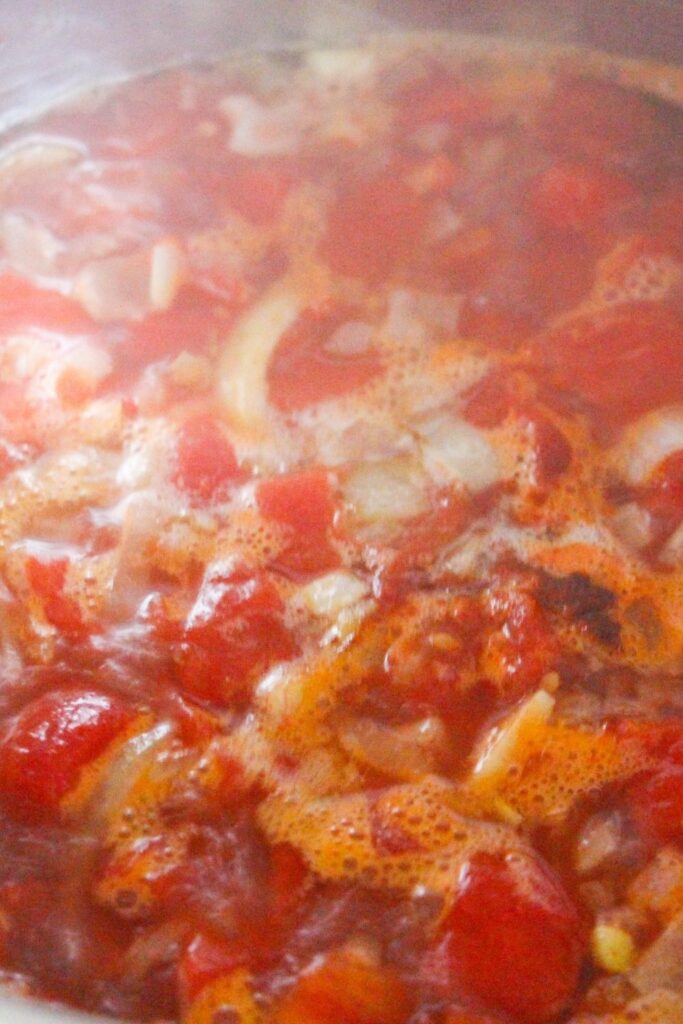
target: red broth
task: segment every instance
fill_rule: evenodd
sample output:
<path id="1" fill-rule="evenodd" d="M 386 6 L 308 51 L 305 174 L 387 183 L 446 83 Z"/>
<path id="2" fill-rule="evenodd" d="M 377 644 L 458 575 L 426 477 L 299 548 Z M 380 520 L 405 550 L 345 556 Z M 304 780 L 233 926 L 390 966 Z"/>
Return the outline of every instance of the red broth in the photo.
<path id="1" fill-rule="evenodd" d="M 131 1020 L 215 1024 L 608 1024 L 679 1020 L 683 905 L 683 115 L 676 103 L 578 59 L 504 53 L 462 55 L 454 43 L 412 40 L 353 52 L 292 54 L 159 74 L 81 98 L 12 133 L 0 154 L 0 600 L 0 954 L 3 982 L 16 991 Z"/>

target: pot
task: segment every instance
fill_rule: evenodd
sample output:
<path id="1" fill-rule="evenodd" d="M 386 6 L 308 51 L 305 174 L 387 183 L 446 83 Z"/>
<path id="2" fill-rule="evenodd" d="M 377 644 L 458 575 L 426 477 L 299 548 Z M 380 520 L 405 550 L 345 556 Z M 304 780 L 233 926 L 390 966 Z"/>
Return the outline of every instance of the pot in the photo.
<path id="1" fill-rule="evenodd" d="M 209 61 L 232 49 L 268 49 L 308 42 L 337 45 L 362 41 L 368 34 L 406 30 L 445 30 L 482 36 L 507 36 L 542 43 L 588 47 L 617 55 L 683 64 L 683 5 L 676 0 L 566 0 L 561 5 L 538 0 L 407 0 L 276 0 L 247 3 L 242 0 L 138 0 L 130 5 L 113 0 L 22 0 L 20 16 L 13 0 L 0 0 L 0 34 L 2 58 L 0 69 L 0 132 L 86 86 L 190 61 Z M 99 1019 L 67 1009 L 6 996 L 0 996 L 0 1024 L 78 1024 Z"/>

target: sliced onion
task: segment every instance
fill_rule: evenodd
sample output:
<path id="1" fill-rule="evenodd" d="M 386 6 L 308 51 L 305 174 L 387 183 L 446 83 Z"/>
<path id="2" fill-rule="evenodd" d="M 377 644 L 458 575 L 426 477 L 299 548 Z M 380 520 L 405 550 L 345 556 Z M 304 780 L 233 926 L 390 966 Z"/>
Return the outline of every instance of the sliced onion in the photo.
<path id="1" fill-rule="evenodd" d="M 229 339 L 219 367 L 219 393 L 226 411 L 236 427 L 258 435 L 263 432 L 268 403 L 267 386 L 267 372 L 271 357 L 282 335 L 296 320 L 301 310 L 301 300 L 285 283 L 278 283 L 239 321 Z"/>
<path id="2" fill-rule="evenodd" d="M 614 453 L 614 457 L 618 468 L 629 483 L 638 484 L 644 482 L 659 463 L 673 453 L 683 449 L 683 406 L 675 406 L 650 413 L 640 419 L 629 428 Z"/>
<path id="3" fill-rule="evenodd" d="M 74 281 L 73 294 L 90 316 L 99 323 L 141 318 L 149 309 L 150 256 L 148 252 L 138 252 L 127 256 L 114 256 L 91 262 L 81 270 Z"/>
<path id="4" fill-rule="evenodd" d="M 148 769 L 152 765 L 157 762 L 160 752 L 167 748 L 174 731 L 173 723 L 169 721 L 162 721 L 145 730 L 132 736 L 119 750 L 107 768 L 105 778 L 97 793 L 96 804 L 93 808 L 93 817 L 96 824 L 111 825 L 113 819 L 125 805 L 129 795 L 136 783 Z"/>
<path id="5" fill-rule="evenodd" d="M 397 457 L 381 461 L 364 463 L 353 468 L 343 485 L 343 496 L 357 517 L 368 522 L 391 522 L 413 518 L 425 512 L 428 507 L 426 492 L 427 480 L 416 462 L 408 457 Z"/>
<path id="6" fill-rule="evenodd" d="M 673 533 L 661 551 L 659 557 L 663 563 L 672 567 L 678 567 L 683 565 L 683 525 L 681 525 Z"/>
<path id="7" fill-rule="evenodd" d="M 298 596 L 308 610 L 315 615 L 327 617 L 333 617 L 339 614 L 343 609 L 353 606 L 369 594 L 368 586 L 357 577 L 350 573 L 342 571 L 337 571 L 318 578 L 300 589 Z"/>
<path id="8" fill-rule="evenodd" d="M 517 750 L 529 734 L 548 722 L 556 701 L 547 691 L 540 689 L 521 705 L 521 707 L 499 726 L 495 728 L 487 739 L 483 751 L 477 759 L 472 775 L 473 781 L 490 783 L 505 774 L 515 760 Z"/>
<path id="9" fill-rule="evenodd" d="M 588 874 L 603 866 L 615 856 L 623 845 L 624 837 L 623 821 L 618 814 L 602 812 L 592 815 L 582 828 L 577 840 L 575 860 L 576 868 L 579 874 Z"/>
<path id="10" fill-rule="evenodd" d="M 7 258 L 12 267 L 28 277 L 48 277 L 55 274 L 57 258 L 64 252 L 64 245 L 46 226 L 19 213 L 11 212 L 3 216 L 0 230 Z"/>
<path id="11" fill-rule="evenodd" d="M 229 120 L 231 128 L 229 146 L 232 151 L 243 156 L 254 157 L 284 154 L 296 151 L 300 140 L 303 109 L 297 105 L 290 103 L 284 103 L 270 107 L 263 104 L 252 96 L 244 94 L 235 94 L 225 97 L 219 104 L 220 111 Z"/>
<path id="12" fill-rule="evenodd" d="M 155 244 L 152 249 L 149 283 L 149 303 L 152 310 L 163 311 L 169 309 L 172 304 L 183 281 L 186 263 L 183 251 L 177 241 L 173 239 L 165 239 Z"/>
<path id="13" fill-rule="evenodd" d="M 379 723 L 367 718 L 358 718 L 345 723 L 340 729 L 338 734 L 342 747 L 354 758 L 389 777 L 408 781 L 421 778 L 436 771 L 438 762 L 438 754 L 445 741 L 445 729 L 439 719 L 429 718 L 409 726 L 393 727 Z"/>
<path id="14" fill-rule="evenodd" d="M 21 174 L 62 166 L 77 162 L 82 157 L 82 151 L 74 144 L 61 139 L 32 138 L 6 148 L 0 155 L 0 183 L 4 183 Z"/>
<path id="15" fill-rule="evenodd" d="M 652 527 L 650 513 L 635 502 L 629 502 L 617 508 L 612 518 L 612 528 L 621 541 L 633 549 L 638 550 L 648 546 L 652 539 Z"/>
<path id="16" fill-rule="evenodd" d="M 307 65 L 312 71 L 326 82 L 334 85 L 359 84 L 372 79 L 377 69 L 377 59 L 374 53 L 358 49 L 341 49 L 317 49 L 310 52 L 307 57 Z"/>
<path id="17" fill-rule="evenodd" d="M 665 847 L 658 851 L 653 860 L 638 874 L 629 887 L 628 894 L 629 901 L 636 909 L 647 912 L 667 921 L 683 912 L 683 854 L 674 847 Z"/>
<path id="18" fill-rule="evenodd" d="M 443 295 L 406 289 L 398 289 L 390 294 L 384 332 L 392 341 L 401 344 L 413 344 L 423 342 L 431 331 L 440 330 L 452 333 L 457 330 L 462 299 L 459 295 Z"/>
<path id="19" fill-rule="evenodd" d="M 501 474 L 496 452 L 484 433 L 465 421 L 446 414 L 440 414 L 422 423 L 418 430 L 422 441 L 422 453 L 424 465 L 436 483 L 440 485 L 457 482 L 476 492 L 491 486 L 499 480 Z"/>
<path id="20" fill-rule="evenodd" d="M 632 984 L 641 994 L 646 995 L 661 990 L 683 994 L 683 914 L 671 923 L 641 956 L 637 965 L 631 972 L 629 977 Z"/>

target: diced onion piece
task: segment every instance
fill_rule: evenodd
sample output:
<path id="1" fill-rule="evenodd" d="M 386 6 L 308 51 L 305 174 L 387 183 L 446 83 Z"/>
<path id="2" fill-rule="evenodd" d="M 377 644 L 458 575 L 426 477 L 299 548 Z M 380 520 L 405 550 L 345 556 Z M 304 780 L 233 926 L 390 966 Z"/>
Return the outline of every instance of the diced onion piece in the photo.
<path id="1" fill-rule="evenodd" d="M 281 104 L 268 107 L 250 95 L 242 94 L 234 94 L 226 97 L 219 103 L 219 108 L 231 124 L 229 147 L 233 152 L 244 156 L 253 157 L 275 155 L 294 152 L 298 146 L 303 112 L 301 108 L 292 104 Z"/>
<path id="2" fill-rule="evenodd" d="M 652 539 L 652 527 L 650 513 L 635 502 L 629 502 L 617 508 L 612 518 L 612 527 L 619 539 L 633 549 L 638 550 L 648 546 Z"/>
<path id="3" fill-rule="evenodd" d="M 46 226 L 20 213 L 12 212 L 4 214 L 0 229 L 7 259 L 12 266 L 21 273 L 31 277 L 54 275 L 57 259 L 64 250 L 64 245 Z"/>
<path id="4" fill-rule="evenodd" d="M 191 390 L 202 390 L 210 385 L 212 378 L 212 364 L 207 357 L 194 354 L 184 349 L 171 363 L 168 373 L 174 385 Z"/>
<path id="5" fill-rule="evenodd" d="M 441 414 L 423 423 L 418 430 L 422 440 L 422 454 L 425 467 L 436 483 L 442 485 L 457 482 L 476 492 L 491 486 L 500 479 L 500 469 L 496 452 L 482 431 L 464 421 L 447 414 Z"/>
<path id="6" fill-rule="evenodd" d="M 389 295 L 387 314 L 383 330 L 389 338 L 401 344 L 422 342 L 430 331 L 441 330 L 450 333 L 456 332 L 463 298 L 457 295 L 443 295 L 406 289 L 397 289 Z"/>
<path id="7" fill-rule="evenodd" d="M 656 916 L 667 922 L 683 912 L 683 854 L 672 845 L 659 850 L 654 858 L 635 878 L 630 884 L 628 892 L 629 903 L 637 909 Z"/>
<path id="8" fill-rule="evenodd" d="M 352 48 L 341 49 L 317 49 L 310 52 L 307 58 L 307 66 L 321 78 L 332 84 L 359 84 L 372 78 L 377 68 L 377 59 L 374 53 Z"/>
<path id="9" fill-rule="evenodd" d="M 307 609 L 314 615 L 334 617 L 344 609 L 353 606 L 368 594 L 368 588 L 366 584 L 351 573 L 340 571 L 336 571 L 315 579 L 300 590 L 299 597 Z"/>
<path id="10" fill-rule="evenodd" d="M 633 965 L 636 951 L 632 936 L 624 929 L 610 924 L 597 924 L 593 930 L 591 937 L 591 947 L 594 961 L 600 967 L 609 973 L 617 974 L 627 972 Z"/>
<path id="11" fill-rule="evenodd" d="M 631 972 L 629 978 L 634 987 L 642 994 L 648 994 L 661 989 L 683 994 L 683 914 L 671 923 L 641 956 L 637 965 Z"/>
<path id="12" fill-rule="evenodd" d="M 165 239 L 155 244 L 152 249 L 149 283 L 149 303 L 152 310 L 163 311 L 170 308 L 182 283 L 185 269 L 185 260 L 183 252 L 178 243 L 173 239 Z"/>
<path id="13" fill-rule="evenodd" d="M 555 703 L 554 698 L 546 691 L 542 689 L 535 693 L 515 712 L 503 723 L 494 729 L 492 734 L 488 739 L 484 750 L 476 762 L 472 775 L 474 782 L 491 784 L 504 774 L 514 761 L 517 749 L 531 733 L 548 722 Z"/>
<path id="14" fill-rule="evenodd" d="M 9 147 L 0 155 L 0 183 L 11 181 L 15 176 L 28 172 L 38 171 L 45 169 L 54 168 L 76 162 L 81 157 L 82 152 L 80 148 L 63 140 L 37 139 L 34 138 Z"/>
<path id="15" fill-rule="evenodd" d="M 659 557 L 661 562 L 672 567 L 680 567 L 683 563 L 683 524 L 674 531 L 660 552 Z"/>
<path id="16" fill-rule="evenodd" d="M 582 875 L 587 874 L 601 867 L 615 855 L 623 844 L 623 830 L 621 820 L 617 814 L 598 813 L 591 816 L 581 830 L 578 837 L 575 860 L 577 872 Z"/>
<path id="17" fill-rule="evenodd" d="M 300 299 L 286 286 L 279 282 L 238 322 L 229 339 L 219 367 L 219 394 L 227 412 L 236 427 L 258 434 L 262 432 L 268 404 L 267 385 L 267 370 L 272 355 L 282 335 L 296 321 L 301 309 Z"/>
<path id="18" fill-rule="evenodd" d="M 107 769 L 105 779 L 98 793 L 93 813 L 96 822 L 110 825 L 114 816 L 120 812 L 136 783 L 153 763 L 157 761 L 160 750 L 166 747 L 174 731 L 174 725 L 168 721 L 161 721 L 151 727 L 132 736 L 121 748 Z"/>
<path id="19" fill-rule="evenodd" d="M 397 457 L 392 459 L 361 464 L 354 468 L 344 482 L 343 489 L 344 497 L 356 516 L 368 522 L 388 522 L 409 519 L 424 513 L 428 506 L 425 490 L 427 481 L 418 465 L 411 458 Z"/>
<path id="20" fill-rule="evenodd" d="M 677 406 L 646 414 L 627 430 L 615 453 L 617 467 L 628 482 L 636 485 L 644 482 L 659 463 L 675 452 L 683 449 L 683 406 Z"/>
<path id="21" fill-rule="evenodd" d="M 434 772 L 437 767 L 437 753 L 444 743 L 444 728 L 439 719 L 429 718 L 413 725 L 396 727 L 381 724 L 367 718 L 357 718 L 346 723 L 339 729 L 339 737 L 342 747 L 357 760 L 390 777 L 407 781 L 422 778 L 425 774 Z"/>
<path id="22" fill-rule="evenodd" d="M 139 318 L 149 310 L 149 290 L 150 258 L 148 252 L 139 252 L 131 255 L 111 257 L 91 262 L 81 270 L 74 281 L 73 294 L 90 316 L 99 323 Z"/>

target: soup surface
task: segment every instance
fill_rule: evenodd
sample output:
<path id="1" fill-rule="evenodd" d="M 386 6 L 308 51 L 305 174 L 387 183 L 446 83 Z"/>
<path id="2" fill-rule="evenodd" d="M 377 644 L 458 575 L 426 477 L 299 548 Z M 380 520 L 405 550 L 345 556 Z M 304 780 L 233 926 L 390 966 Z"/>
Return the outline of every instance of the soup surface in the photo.
<path id="1" fill-rule="evenodd" d="M 13 989 L 134 1021 L 231 1024 L 681 1024 L 683 1004 L 683 115 L 664 71 L 658 95 L 579 56 L 472 50 L 435 38 L 370 44 L 361 51 L 291 53 L 165 73 L 87 95 L 12 133 L 0 154 L 0 946 L 4 982 Z"/>

